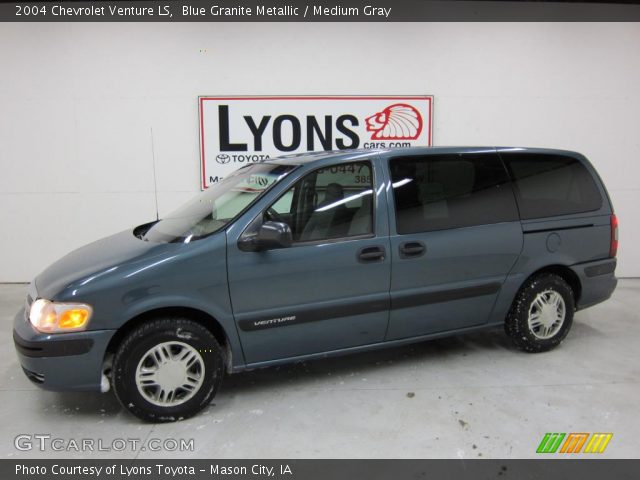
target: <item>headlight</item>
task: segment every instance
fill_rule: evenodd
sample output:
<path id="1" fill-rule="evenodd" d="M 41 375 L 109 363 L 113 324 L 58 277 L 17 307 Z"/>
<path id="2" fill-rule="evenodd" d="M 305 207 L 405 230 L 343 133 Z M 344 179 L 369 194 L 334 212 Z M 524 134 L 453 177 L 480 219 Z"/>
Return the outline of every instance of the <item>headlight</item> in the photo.
<path id="1" fill-rule="evenodd" d="M 85 330 L 92 314 L 92 307 L 86 304 L 74 303 L 58 303 L 43 299 L 35 300 L 30 308 L 29 319 L 32 325 L 39 331 L 45 333 L 69 332 Z"/>

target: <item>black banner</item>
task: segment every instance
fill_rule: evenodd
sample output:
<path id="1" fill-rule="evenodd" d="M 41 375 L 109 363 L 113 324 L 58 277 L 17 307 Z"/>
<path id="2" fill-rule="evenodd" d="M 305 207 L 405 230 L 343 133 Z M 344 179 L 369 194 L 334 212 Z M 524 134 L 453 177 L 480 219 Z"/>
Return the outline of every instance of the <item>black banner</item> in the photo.
<path id="1" fill-rule="evenodd" d="M 636 2 L 556 2 L 534 1 L 394 0 L 352 0 L 336 1 L 314 0 L 307 1 L 287 0 L 205 0 L 123 1 L 113 0 L 109 1 L 9 2 L 0 4 L 0 21 L 31 22 L 207 22 L 409 22 L 458 21 L 640 21 L 640 5 Z"/>
<path id="2" fill-rule="evenodd" d="M 200 480 L 225 477 L 230 480 L 359 480 L 407 479 L 422 480 L 474 480 L 497 479 L 592 480 L 613 479 L 618 480 L 637 479 L 640 460 L 550 460 L 546 459 L 536 460 L 127 460 L 4 460 L 0 461 L 0 476 L 3 480 L 20 478 L 45 480 L 56 479 L 141 479 L 166 480 L 185 479 Z"/>

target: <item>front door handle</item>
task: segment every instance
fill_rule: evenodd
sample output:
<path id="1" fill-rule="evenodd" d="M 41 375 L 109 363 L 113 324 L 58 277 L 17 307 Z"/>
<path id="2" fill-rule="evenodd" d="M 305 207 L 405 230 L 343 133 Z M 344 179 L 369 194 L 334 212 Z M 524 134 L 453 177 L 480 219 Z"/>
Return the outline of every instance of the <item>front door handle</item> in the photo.
<path id="1" fill-rule="evenodd" d="M 382 246 L 371 246 L 362 248 L 358 251 L 357 256 L 358 260 L 363 263 L 367 263 L 384 260 L 385 256 L 385 248 Z"/>
<path id="2" fill-rule="evenodd" d="M 406 259 L 409 258 L 415 258 L 424 255 L 426 251 L 426 247 L 423 242 L 417 241 L 410 241 L 401 244 L 399 248 L 400 258 Z"/>

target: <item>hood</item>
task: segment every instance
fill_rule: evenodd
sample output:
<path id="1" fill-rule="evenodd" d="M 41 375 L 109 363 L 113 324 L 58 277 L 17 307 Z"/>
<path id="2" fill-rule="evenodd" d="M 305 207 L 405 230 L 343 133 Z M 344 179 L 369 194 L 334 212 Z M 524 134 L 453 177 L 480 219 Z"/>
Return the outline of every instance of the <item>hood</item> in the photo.
<path id="1" fill-rule="evenodd" d="M 132 265 L 164 254 L 175 249 L 176 244 L 163 244 L 146 242 L 134 236 L 131 230 L 127 230 L 120 233 L 107 237 L 75 250 L 54 263 L 37 276 L 35 280 L 38 296 L 44 298 L 53 299 L 64 290 L 110 272 L 125 265 Z"/>

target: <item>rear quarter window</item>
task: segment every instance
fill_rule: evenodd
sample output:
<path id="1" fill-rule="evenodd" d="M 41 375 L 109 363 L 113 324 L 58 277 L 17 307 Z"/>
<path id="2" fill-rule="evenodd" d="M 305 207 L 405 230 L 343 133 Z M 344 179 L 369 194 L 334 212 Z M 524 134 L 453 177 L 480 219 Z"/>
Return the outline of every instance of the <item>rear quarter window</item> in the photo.
<path id="1" fill-rule="evenodd" d="M 585 166 L 578 160 L 572 157 L 559 155 L 510 152 L 501 154 L 513 181 L 516 198 L 522 219 L 532 219 L 580 213 L 598 210 L 602 205 L 602 197 L 592 176 Z"/>

